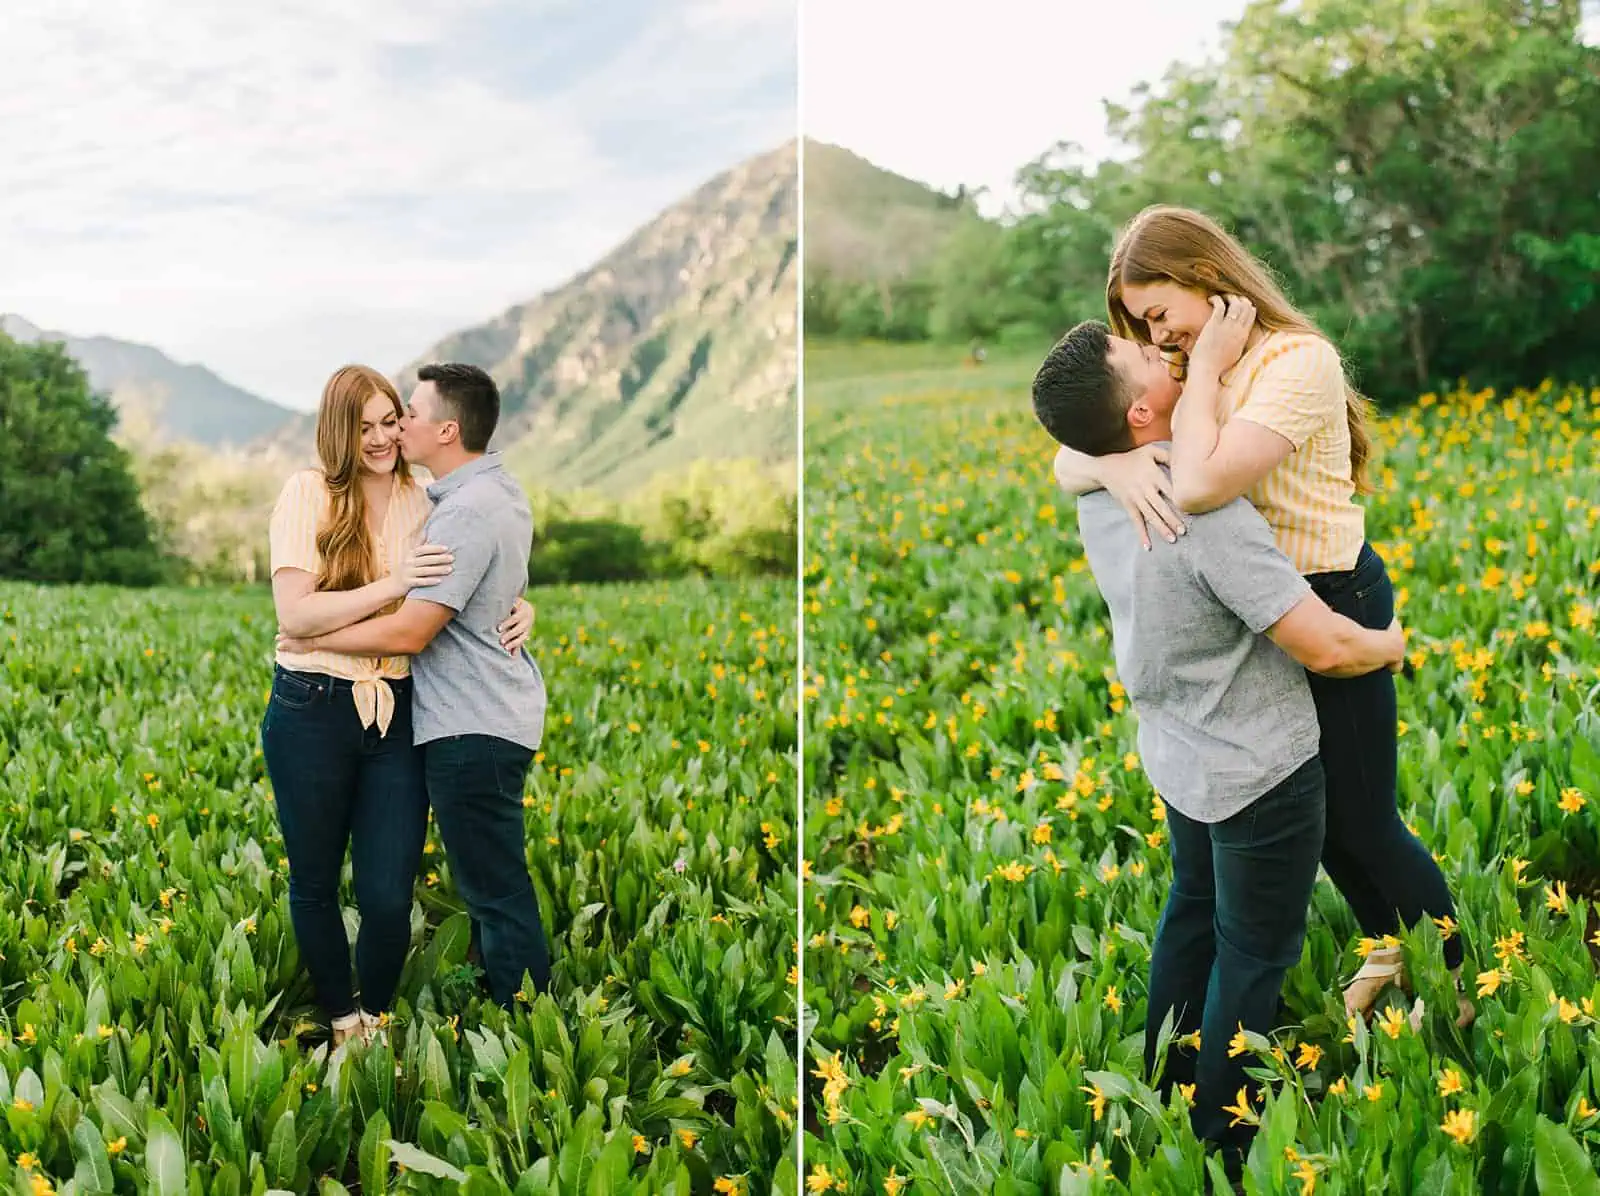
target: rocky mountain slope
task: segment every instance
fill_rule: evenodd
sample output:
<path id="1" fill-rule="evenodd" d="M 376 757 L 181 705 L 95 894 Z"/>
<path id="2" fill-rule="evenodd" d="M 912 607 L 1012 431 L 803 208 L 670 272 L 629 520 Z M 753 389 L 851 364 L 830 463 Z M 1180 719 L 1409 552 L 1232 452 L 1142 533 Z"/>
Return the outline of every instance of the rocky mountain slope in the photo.
<path id="1" fill-rule="evenodd" d="M 719 175 L 636 232 L 592 268 L 486 324 L 459 331 L 430 348 L 400 373 L 404 391 L 423 362 L 455 359 L 480 365 L 496 377 L 505 404 L 495 446 L 505 451 L 512 470 L 529 483 L 561 489 L 584 486 L 616 492 L 632 489 L 647 477 L 705 458 L 749 457 L 777 463 L 793 460 L 796 452 L 797 148 L 792 142 Z"/>

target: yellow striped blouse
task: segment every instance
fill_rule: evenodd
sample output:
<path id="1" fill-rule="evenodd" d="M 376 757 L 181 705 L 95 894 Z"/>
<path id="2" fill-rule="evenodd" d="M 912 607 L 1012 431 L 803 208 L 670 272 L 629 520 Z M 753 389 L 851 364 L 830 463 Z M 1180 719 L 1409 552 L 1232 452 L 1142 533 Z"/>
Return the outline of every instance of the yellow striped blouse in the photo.
<path id="1" fill-rule="evenodd" d="M 1303 574 L 1353 569 L 1365 537 L 1364 509 L 1355 502 L 1344 376 L 1337 350 L 1325 338 L 1309 334 L 1274 332 L 1265 337 L 1223 376 L 1218 408 L 1224 419 L 1244 418 L 1278 433 L 1294 444 L 1294 451 L 1245 495 L 1271 525 L 1278 546 Z"/>
<path id="2" fill-rule="evenodd" d="M 270 521 L 270 567 L 273 574 L 284 568 L 298 568 L 314 575 L 320 572 L 322 561 L 316 545 L 317 533 L 327 516 L 328 496 L 320 469 L 305 469 L 291 476 L 280 493 Z M 410 676 L 408 656 L 379 657 L 359 656 L 320 650 L 301 655 L 278 651 L 275 662 L 287 669 L 325 674 L 354 681 L 353 697 L 364 728 L 376 722 L 382 734 L 387 733 L 395 702 L 388 680 Z M 373 546 L 380 577 L 389 575 L 398 569 L 419 541 L 432 506 L 423 486 L 414 481 L 404 485 L 396 478 L 381 532 Z"/>

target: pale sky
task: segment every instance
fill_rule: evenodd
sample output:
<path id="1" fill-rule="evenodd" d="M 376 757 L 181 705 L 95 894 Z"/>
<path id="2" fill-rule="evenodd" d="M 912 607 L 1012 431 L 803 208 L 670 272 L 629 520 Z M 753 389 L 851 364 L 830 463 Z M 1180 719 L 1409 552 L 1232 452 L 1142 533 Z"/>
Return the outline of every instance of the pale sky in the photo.
<path id="1" fill-rule="evenodd" d="M 440 338 L 566 281 L 702 182 L 749 157 L 776 148 L 797 134 L 796 0 L 328 0 L 281 0 L 244 6 L 205 0 L 58 0 L 25 6 L 4 21 L 4 71 L 0 71 L 0 309 L 52 330 L 150 343 L 180 361 L 200 361 L 233 383 L 294 408 L 314 408 L 327 374 L 353 360 L 393 373 Z"/>
<path id="2" fill-rule="evenodd" d="M 1220 25 L 1243 15 L 1245 0 L 985 0 L 975 3 L 917 3 L 912 0 L 804 0 L 801 22 L 802 120 L 808 137 L 843 146 L 884 168 L 947 191 L 961 184 L 989 187 L 998 200 L 985 206 L 990 213 L 1015 198 L 1015 172 L 1063 139 L 1080 143 L 1093 161 L 1112 155 L 1101 101 L 1126 101 L 1137 82 L 1157 82 L 1173 60 L 1201 61 L 1220 46 Z M 1589 43 L 1600 34 L 1600 2 L 1584 0 Z"/>
<path id="3" fill-rule="evenodd" d="M 1118 0 L 1108 3 L 1026 0 L 987 0 L 970 4 L 919 4 L 904 0 L 806 0 L 802 14 L 802 116 L 807 136 L 846 147 L 882 167 L 945 190 L 986 185 L 999 201 L 1012 199 L 1016 171 L 1063 139 L 1078 142 L 1095 160 L 1110 153 L 1102 100 L 1126 100 L 1135 83 L 1158 80 L 1172 60 L 1200 58 L 1217 46 L 1220 23 L 1242 15 L 1245 0 Z"/>

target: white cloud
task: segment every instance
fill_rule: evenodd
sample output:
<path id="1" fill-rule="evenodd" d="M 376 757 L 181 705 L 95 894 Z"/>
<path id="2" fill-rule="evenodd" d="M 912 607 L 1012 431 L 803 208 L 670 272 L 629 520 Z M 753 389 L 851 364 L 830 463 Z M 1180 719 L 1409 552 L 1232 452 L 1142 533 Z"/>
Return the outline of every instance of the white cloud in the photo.
<path id="1" fill-rule="evenodd" d="M 731 97 L 784 71 L 784 59 L 760 49 L 783 34 L 780 0 L 704 0 L 652 16 L 619 45 L 615 25 L 588 28 L 589 8 L 578 0 L 509 9 L 534 35 L 543 17 L 578 42 L 563 51 L 594 58 L 577 83 L 558 90 L 533 73 L 514 89 L 485 72 L 406 74 L 404 66 L 458 40 L 496 6 L 491 0 L 276 0 L 268 5 L 226 6 L 203 0 L 62 0 L 6 22 L 6 72 L 0 76 L 0 308 L 66 331 L 148 341 L 182 359 L 201 360 L 241 385 L 298 407 L 313 404 L 328 367 L 353 358 L 393 369 L 438 337 L 554 285 L 589 263 L 700 179 L 793 134 L 793 104 L 757 107 L 731 126 L 721 121 Z M 680 154 L 654 152 L 645 168 L 604 126 L 626 116 L 634 111 L 665 113 L 706 142 Z M 720 82 L 708 66 L 737 42 L 748 50 Z M 793 70 L 792 0 L 787 68 Z"/>
<path id="2" fill-rule="evenodd" d="M 507 186 L 506 158 L 517 150 L 547 167 L 510 176 L 516 188 L 550 188 L 597 171 L 602 163 L 584 134 L 555 106 L 498 96 L 470 79 L 449 80 L 419 91 L 381 74 L 375 51 L 444 35 L 441 4 L 418 0 L 371 8 L 370 20 L 351 20 L 359 6 L 347 4 L 342 21 L 299 3 L 227 8 L 186 0 L 162 4 L 159 24 L 142 18 L 142 5 L 89 5 L 76 0 L 20 27 L 8 46 L 8 77 L 0 94 L 0 121 L 27 138 L 19 193 L 4 200 L 6 217 L 48 232 L 93 219 L 129 220 L 128 198 L 162 204 L 238 201 L 289 210 L 436 187 L 441 174 L 458 193 L 484 192 Z M 41 186 L 50 187 L 65 174 L 98 184 L 74 193 L 55 191 L 49 207 L 24 206 Z"/>
<path id="3" fill-rule="evenodd" d="M 1012 198 L 1014 173 L 1060 140 L 1074 140 L 1096 155 L 1110 152 L 1101 100 L 1124 100 L 1135 83 L 1157 79 L 1174 59 L 1196 59 L 1215 46 L 1220 23 L 1241 16 L 1244 0 L 1118 0 L 1113 4 L 1042 3 L 1037 0 L 988 0 L 974 5 L 918 4 L 903 0 L 806 0 L 802 10 L 803 122 L 807 136 L 845 146 L 880 165 L 944 189 L 984 186 L 1003 199 Z"/>
<path id="4" fill-rule="evenodd" d="M 676 11 L 665 9 L 607 64 L 571 92 L 570 102 L 588 111 L 598 110 L 643 122 L 669 114 L 693 112 L 700 123 L 744 115 L 738 109 L 718 108 L 716 97 L 736 95 L 765 79 L 786 78 L 792 81 L 787 89 L 774 89 L 772 100 L 759 114 L 766 120 L 778 108 L 787 124 L 767 148 L 794 134 L 797 123 L 795 84 L 798 26 L 795 6 L 802 0 L 694 0 Z M 687 126 L 682 134 L 692 137 L 696 128 Z"/>

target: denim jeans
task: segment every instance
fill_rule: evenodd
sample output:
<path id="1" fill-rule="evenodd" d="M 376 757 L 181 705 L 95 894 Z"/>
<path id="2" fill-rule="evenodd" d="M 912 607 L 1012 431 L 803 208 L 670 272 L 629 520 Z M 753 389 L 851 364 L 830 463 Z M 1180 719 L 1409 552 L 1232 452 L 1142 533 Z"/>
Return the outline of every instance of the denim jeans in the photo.
<path id="1" fill-rule="evenodd" d="M 509 1009 L 528 972 L 536 991 L 548 990 L 550 969 L 548 949 L 526 861 L 526 834 L 522 801 L 524 781 L 534 753 L 527 748 L 492 735 L 470 734 L 442 738 L 422 745 L 427 789 L 454 880 L 471 917 L 493 1000 Z"/>
<path id="2" fill-rule="evenodd" d="M 347 679 L 277 668 L 261 730 L 264 756 L 289 865 L 289 906 L 297 944 L 323 1010 L 333 1019 L 356 1009 L 349 945 L 341 910 L 340 885 L 345 853 L 349 847 L 360 925 L 354 954 L 362 1004 L 371 1012 L 390 1008 L 409 946 L 413 890 L 422 855 L 428 812 L 420 751 L 412 743 L 410 679 L 390 681 L 396 704 L 387 734 L 361 724 Z"/>
<path id="3" fill-rule="evenodd" d="M 1308 673 L 1321 728 L 1321 756 L 1327 776 L 1327 837 L 1322 864 L 1348 903 L 1365 936 L 1377 938 L 1418 922 L 1423 916 L 1454 917 L 1455 909 L 1445 877 L 1425 846 L 1405 827 L 1397 808 L 1398 728 L 1395 677 L 1385 668 L 1364 676 L 1339 679 Z M 1385 629 L 1394 617 L 1394 592 L 1383 561 L 1367 543 L 1352 571 L 1310 575 L 1313 590 L 1335 611 L 1368 628 Z M 1444 942 L 1446 966 L 1454 968 L 1463 963 L 1463 947 L 1459 933 Z"/>
<path id="4" fill-rule="evenodd" d="M 1247 1130 L 1230 1131 L 1223 1105 L 1234 1104 L 1239 1088 L 1249 1086 L 1243 1067 L 1250 1057 L 1228 1058 L 1229 1043 L 1239 1026 L 1265 1035 L 1274 1027 L 1284 975 L 1299 959 L 1305 939 L 1308 906 L 1324 837 L 1324 776 L 1320 759 L 1314 757 L 1241 812 L 1214 824 L 1199 823 L 1168 807 L 1173 877 L 1153 946 L 1145 1042 L 1146 1074 L 1153 1072 L 1157 1033 L 1170 1009 L 1178 1036 L 1201 1031 L 1199 1057 L 1181 1048 L 1170 1051 L 1162 1089 L 1176 1082 L 1195 1082 L 1192 1122 L 1200 1139 L 1241 1149 Z"/>

